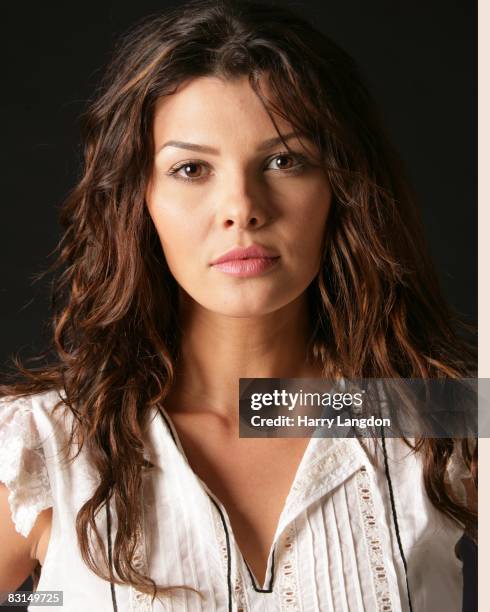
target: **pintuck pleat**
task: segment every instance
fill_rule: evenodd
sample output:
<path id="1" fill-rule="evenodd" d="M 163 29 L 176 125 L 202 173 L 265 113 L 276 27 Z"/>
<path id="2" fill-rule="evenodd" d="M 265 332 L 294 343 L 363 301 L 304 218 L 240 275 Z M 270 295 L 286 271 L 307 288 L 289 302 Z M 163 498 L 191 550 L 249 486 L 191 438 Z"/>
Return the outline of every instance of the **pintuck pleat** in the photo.
<path id="1" fill-rule="evenodd" d="M 142 496 L 143 522 L 133 563 L 162 587 L 184 585 L 200 592 L 202 596 L 180 588 L 151 602 L 151 597 L 127 585 L 111 585 L 91 572 L 81 558 L 76 538 L 75 517 L 98 482 L 83 449 L 76 461 L 66 464 L 60 461 L 71 430 L 70 415 L 52 411 L 59 398 L 58 393 L 48 392 L 1 405 L 0 428 L 8 452 L 4 459 L 4 481 L 13 488 L 12 517 L 20 532 L 26 533 L 42 506 L 53 504 L 53 522 L 48 550 L 37 590 L 64 590 L 64 607 L 71 612 L 236 612 L 409 612 L 406 579 L 395 529 L 395 514 L 382 461 L 374 461 L 368 444 L 354 438 L 312 438 L 302 458 L 279 519 L 268 561 L 265 585 L 254 585 L 237 542 L 225 507 L 191 469 L 167 411 L 156 407 L 148 429 L 148 451 L 155 468 L 144 473 Z M 431 504 L 424 489 L 422 460 L 399 439 L 386 438 L 399 534 L 407 564 L 411 599 L 414 611 L 461 612 L 462 606 L 463 569 L 453 550 L 464 529 L 446 518 Z M 114 541 L 118 523 L 112 506 L 97 519 L 101 529 L 107 529 L 107 543 Z M 26 473 L 23 458 L 35 449 L 36 473 Z M 44 612 L 58 612 L 58 607 L 44 606 Z M 41 489 L 32 494 L 32 477 Z"/>

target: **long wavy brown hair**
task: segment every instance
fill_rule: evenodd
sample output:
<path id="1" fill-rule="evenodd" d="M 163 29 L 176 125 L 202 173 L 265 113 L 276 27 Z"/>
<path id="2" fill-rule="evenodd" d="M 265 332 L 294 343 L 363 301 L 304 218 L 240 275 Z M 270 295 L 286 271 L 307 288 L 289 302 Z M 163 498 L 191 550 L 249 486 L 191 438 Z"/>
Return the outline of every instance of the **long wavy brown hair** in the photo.
<path id="1" fill-rule="evenodd" d="M 153 168 L 154 145 L 151 131 L 156 102 L 191 78 L 213 74 L 227 79 L 246 76 L 272 120 L 279 115 L 318 145 L 334 193 L 320 272 L 308 290 L 314 332 L 310 346 L 313 358 L 322 362 L 325 377 L 430 378 L 474 376 L 476 359 L 472 345 L 462 339 L 462 325 L 444 302 L 424 241 L 418 213 L 398 159 L 383 132 L 372 99 L 362 83 L 355 62 L 335 44 L 290 10 L 272 4 L 212 0 L 190 2 L 172 12 L 151 16 L 122 38 L 99 88 L 82 119 L 84 173 L 60 210 L 64 232 L 52 271 L 56 273 L 53 294 L 53 343 L 40 365 L 26 367 L 17 362 L 18 378 L 1 388 L 2 395 L 27 395 L 53 389 L 62 390 L 63 404 L 74 416 L 70 441 L 85 449 L 100 477 L 98 487 L 77 514 L 76 529 L 83 559 L 98 576 L 154 594 L 168 589 L 138 571 L 133 561 L 142 512 L 140 497 L 143 470 L 152 466 L 146 463 L 144 433 L 150 410 L 165 400 L 174 380 L 174 368 L 180 350 L 178 286 L 168 270 L 158 236 L 145 206 L 145 193 Z M 413 449 L 423 454 L 425 486 L 432 503 L 476 539 L 476 512 L 457 501 L 445 479 L 448 462 L 459 439 L 419 439 Z M 118 527 L 114 542 L 113 567 L 109 564 L 95 516 L 109 499 L 114 505 Z M 464 459 L 476 482 L 476 452 L 464 438 L 462 445 Z"/>

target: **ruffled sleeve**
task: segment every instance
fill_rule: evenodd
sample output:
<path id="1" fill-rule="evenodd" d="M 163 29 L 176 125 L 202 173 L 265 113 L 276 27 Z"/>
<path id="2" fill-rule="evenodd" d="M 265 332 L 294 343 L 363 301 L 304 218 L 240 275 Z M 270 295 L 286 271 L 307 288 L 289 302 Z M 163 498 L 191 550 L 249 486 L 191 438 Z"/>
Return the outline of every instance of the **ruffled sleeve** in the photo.
<path id="1" fill-rule="evenodd" d="M 3 398 L 0 402 L 0 480 L 9 488 L 9 495 L 8 499 L 15 528 L 22 536 L 27 537 L 31 530 L 39 513 L 43 510 L 53 505 L 49 479 L 42 442 L 36 424 L 32 410 L 32 404 L 30 398 Z"/>
<path id="2" fill-rule="evenodd" d="M 475 493 L 472 494 L 472 476 L 471 471 L 464 461 L 462 449 L 462 440 L 457 440 L 452 454 L 449 460 L 445 480 L 450 486 L 452 492 L 457 501 L 464 504 L 466 507 L 470 507 L 476 503 L 476 499 L 473 499 Z M 473 453 L 476 445 L 476 440 L 470 439 L 469 444 L 470 453 Z"/>

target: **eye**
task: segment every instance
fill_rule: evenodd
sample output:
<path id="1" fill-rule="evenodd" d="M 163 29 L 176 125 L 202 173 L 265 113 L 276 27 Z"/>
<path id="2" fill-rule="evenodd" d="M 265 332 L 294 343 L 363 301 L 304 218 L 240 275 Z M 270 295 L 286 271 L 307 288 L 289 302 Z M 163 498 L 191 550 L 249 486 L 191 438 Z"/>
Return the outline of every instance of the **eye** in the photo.
<path id="1" fill-rule="evenodd" d="M 299 172 L 304 168 L 306 160 L 304 157 L 299 154 L 286 152 L 281 152 L 273 157 L 268 163 L 267 169 L 278 170 L 285 172 Z M 269 167 L 273 164 L 276 167 Z"/>
<path id="2" fill-rule="evenodd" d="M 206 162 L 199 160 L 188 160 L 179 163 L 172 167 L 166 174 L 177 180 L 192 182 L 202 181 L 208 177 L 210 173 L 210 168 Z M 266 166 L 266 170 L 279 170 L 283 174 L 296 174 L 302 171 L 306 164 L 306 158 L 299 153 L 281 152 L 270 159 Z M 270 167 L 273 163 L 276 167 Z"/>
<path id="3" fill-rule="evenodd" d="M 191 181 L 203 180 L 209 173 L 209 169 L 204 162 L 191 160 L 193 161 L 188 161 L 182 162 L 171 168 L 166 174 L 178 180 Z"/>

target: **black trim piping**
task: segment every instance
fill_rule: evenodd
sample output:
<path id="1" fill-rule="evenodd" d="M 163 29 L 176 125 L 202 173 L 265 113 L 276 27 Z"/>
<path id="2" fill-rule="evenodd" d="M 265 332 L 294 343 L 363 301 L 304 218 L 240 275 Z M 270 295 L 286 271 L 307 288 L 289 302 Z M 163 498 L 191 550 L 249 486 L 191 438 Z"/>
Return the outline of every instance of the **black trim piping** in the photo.
<path id="1" fill-rule="evenodd" d="M 384 427 L 381 425 L 381 437 L 384 459 L 385 473 L 388 485 L 391 507 L 397 542 L 405 573 L 406 584 L 409 608 L 410 612 L 413 612 L 408 577 L 407 564 L 401 540 L 393 489 L 389 468 L 384 431 Z M 208 496 L 217 509 L 225 532 L 227 553 L 227 580 L 228 602 L 228 612 L 232 612 L 231 558 L 230 538 L 223 512 L 213 497 L 208 494 Z M 245 564 L 249 573 L 254 590 L 261 593 L 273 593 L 274 564 L 275 547 L 272 552 L 271 575 L 268 589 L 260 589 L 257 586 L 253 575 L 244 557 Z M 106 506 L 107 530 L 108 556 L 110 568 L 112 569 L 112 552 L 111 529 L 111 520 L 110 515 L 109 504 L 107 501 Z M 114 582 L 110 581 L 112 603 L 114 612 L 118 611 Z M 163 411 L 158 409 L 165 422 L 172 438 L 178 449 L 177 442 L 170 425 Z"/>
<path id="2" fill-rule="evenodd" d="M 208 494 L 209 499 L 211 500 L 217 509 L 225 532 L 227 555 L 227 583 L 228 605 L 228 612 L 232 612 L 232 595 L 231 572 L 231 552 L 230 539 L 224 515 L 221 509 L 215 500 Z M 175 445 L 178 448 L 177 440 L 176 439 L 171 426 L 164 412 L 158 406 L 158 410 L 164 421 Z"/>
<path id="3" fill-rule="evenodd" d="M 409 608 L 410 612 L 413 612 L 408 577 L 407 564 L 401 540 L 395 503 L 392 483 L 389 469 L 385 438 L 383 425 L 381 425 L 381 436 L 383 453 L 384 457 L 385 473 L 388 485 L 390 498 L 391 507 L 393 518 L 397 542 L 405 573 L 406 585 Z"/>
<path id="4" fill-rule="evenodd" d="M 232 596 L 231 573 L 231 551 L 229 535 L 224 516 L 221 509 L 217 503 L 212 497 L 208 495 L 210 499 L 218 510 L 223 526 L 225 533 L 226 537 L 227 559 L 227 580 L 228 602 L 228 611 L 232 612 Z"/>
<path id="5" fill-rule="evenodd" d="M 225 534 L 226 539 L 227 557 L 227 578 L 228 600 L 228 611 L 232 612 L 232 603 L 231 556 L 230 538 L 225 518 L 221 509 L 215 499 L 208 493 L 208 496 L 218 510 Z M 271 573 L 268 589 L 260 589 L 257 585 L 254 577 L 245 558 L 242 556 L 250 576 L 253 589 L 259 593 L 273 593 L 273 588 L 275 561 L 275 546 L 272 552 Z M 158 406 L 158 410 L 165 422 L 173 441 L 178 448 L 177 440 L 176 439 L 171 426 L 164 412 Z"/>
<path id="6" fill-rule="evenodd" d="M 255 591 L 261 593 L 272 593 L 273 591 L 274 570 L 275 556 L 275 545 L 272 552 L 271 573 L 269 583 L 269 587 L 266 589 L 261 589 L 257 587 L 254 577 L 245 558 L 244 559 L 245 564 L 249 573 L 250 578 L 252 583 L 252 585 Z"/>

